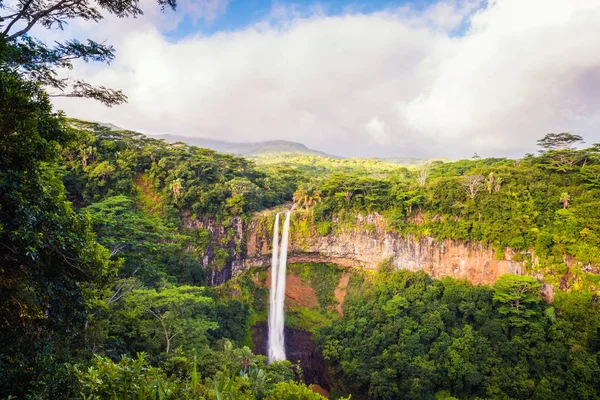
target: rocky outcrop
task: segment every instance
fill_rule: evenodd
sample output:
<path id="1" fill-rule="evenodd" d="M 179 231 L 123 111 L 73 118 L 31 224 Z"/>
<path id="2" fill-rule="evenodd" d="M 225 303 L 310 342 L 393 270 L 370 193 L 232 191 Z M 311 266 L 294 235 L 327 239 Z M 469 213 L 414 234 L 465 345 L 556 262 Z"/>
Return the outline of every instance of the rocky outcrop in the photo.
<path id="1" fill-rule="evenodd" d="M 350 268 L 376 269 L 383 261 L 390 260 L 396 268 L 414 271 L 422 270 L 434 278 L 447 276 L 467 280 L 475 284 L 491 284 L 504 274 L 526 274 L 522 261 L 513 260 L 514 252 L 507 248 L 503 255 L 497 255 L 495 250 L 478 243 L 471 243 L 448 240 L 436 240 L 430 237 L 416 238 L 405 236 L 391 230 L 383 217 L 375 213 L 364 216 L 357 215 L 355 222 L 326 235 L 319 235 L 309 221 L 308 215 L 301 212 L 294 212 L 290 232 L 290 250 L 288 259 L 290 263 L 309 262 L 327 262 Z M 236 216 L 225 224 L 206 218 L 192 220 L 189 216 L 184 216 L 183 224 L 186 228 L 207 230 L 210 236 L 210 243 L 205 250 L 199 266 L 204 269 L 209 285 L 219 285 L 247 269 L 258 266 L 270 265 L 272 230 L 274 212 L 266 211 L 247 221 Z M 568 273 L 562 276 L 556 285 L 543 285 L 544 298 L 552 300 L 555 287 L 567 290 L 573 284 L 575 277 Z M 598 266 L 583 265 L 570 257 L 565 257 L 565 263 L 570 267 L 579 266 L 582 272 L 600 273 Z M 536 278 L 541 281 L 545 280 L 543 275 L 537 273 Z M 538 260 L 531 254 L 534 268 Z"/>
<path id="2" fill-rule="evenodd" d="M 387 229 L 387 223 L 383 217 L 375 213 L 367 216 L 358 216 L 355 225 L 351 228 L 341 230 L 338 234 L 319 235 L 312 231 L 308 235 L 295 232 L 292 226 L 291 233 L 289 262 L 329 262 L 348 267 L 360 267 L 368 269 L 375 269 L 384 261 L 390 259 L 396 268 L 414 271 L 422 270 L 434 278 L 448 276 L 460 279 L 466 279 L 475 284 L 491 284 L 500 276 L 507 273 L 519 275 L 523 274 L 523 263 L 511 259 L 513 255 L 512 251 L 507 250 L 499 260 L 494 251 L 479 244 L 462 243 L 449 240 L 439 241 L 429 237 L 418 239 L 404 237 Z M 268 263 L 271 250 L 269 224 L 252 222 L 249 228 L 245 254 L 241 263 L 236 269 L 241 270 Z"/>
<path id="3" fill-rule="evenodd" d="M 235 217 L 227 224 L 220 223 L 213 218 L 208 218 L 204 217 L 196 219 L 192 219 L 189 213 L 182 214 L 182 226 L 187 229 L 196 230 L 204 230 L 208 232 L 210 240 L 200 261 L 200 267 L 207 272 L 207 282 L 212 286 L 216 286 L 229 280 L 234 276 L 243 270 L 245 255 L 244 246 L 240 246 L 245 242 L 245 227 L 247 226 L 240 217 Z"/>

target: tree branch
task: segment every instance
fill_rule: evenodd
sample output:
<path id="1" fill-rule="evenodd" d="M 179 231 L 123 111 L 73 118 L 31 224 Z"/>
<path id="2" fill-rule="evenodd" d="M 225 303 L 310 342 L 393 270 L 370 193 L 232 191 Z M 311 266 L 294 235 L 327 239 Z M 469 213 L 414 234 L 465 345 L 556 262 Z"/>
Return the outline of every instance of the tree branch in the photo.
<path id="1" fill-rule="evenodd" d="M 124 281 L 121 285 L 113 295 L 107 302 L 107 304 L 111 304 L 118 301 L 119 300 L 125 295 L 133 290 L 134 286 L 135 285 L 132 285 L 125 291 L 119 295 L 119 293 L 123 288 L 125 286 L 125 282 Z"/>
<path id="2" fill-rule="evenodd" d="M 116 246 L 115 246 L 111 252 L 109 256 L 109 258 L 113 257 L 115 255 L 119 252 L 124 248 L 126 247 L 126 244 L 120 244 Z"/>
<path id="3" fill-rule="evenodd" d="M 13 40 L 18 37 L 28 32 L 40 19 L 45 17 L 62 6 L 68 1 L 64 0 L 61 0 L 53 6 L 45 10 L 42 10 L 33 15 L 32 18 L 26 27 L 19 31 L 7 37 L 7 41 Z M 72 4 L 74 5 L 82 1 L 80 0 Z M 9 34 L 6 31 L 5 34 Z"/>
<path id="4" fill-rule="evenodd" d="M 28 0 L 23 6 L 21 10 L 16 14 L 14 14 L 15 18 L 9 23 L 3 33 L 4 35 L 8 35 L 8 33 L 12 27 L 16 22 L 22 18 L 25 12 L 30 6 L 33 1 L 34 0 Z"/>
<path id="5" fill-rule="evenodd" d="M 103 86 L 95 87 L 91 86 L 89 83 L 77 80 L 73 86 L 74 91 L 69 93 L 55 94 L 49 94 L 49 97 L 66 97 L 87 98 L 91 98 L 99 101 L 109 107 L 127 102 L 127 96 L 122 93 L 122 91 L 109 89 Z"/>

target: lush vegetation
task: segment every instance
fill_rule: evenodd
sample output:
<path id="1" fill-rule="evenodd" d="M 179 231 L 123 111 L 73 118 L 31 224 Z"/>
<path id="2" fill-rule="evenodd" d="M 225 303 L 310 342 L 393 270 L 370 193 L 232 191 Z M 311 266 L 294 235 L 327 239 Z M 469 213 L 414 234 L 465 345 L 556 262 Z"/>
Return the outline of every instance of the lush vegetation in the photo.
<path id="1" fill-rule="evenodd" d="M 562 293 L 554 304 L 548 304 L 539 297 L 540 284 L 533 278 L 505 275 L 493 287 L 477 286 L 447 278 L 440 281 L 432 280 L 424 274 L 392 270 L 384 265 L 375 276 L 353 276 L 344 307 L 344 317 L 321 331 L 322 352 L 328 361 L 330 374 L 339 390 L 356 394 L 352 398 L 395 399 L 509 398 L 522 399 L 593 399 L 599 396 L 600 311 L 595 294 L 587 292 Z"/>
<path id="2" fill-rule="evenodd" d="M 169 210 L 186 203 L 187 185 L 183 183 L 179 195 L 170 182 L 187 173 L 185 168 L 166 169 L 155 164 L 144 170 L 143 157 L 153 158 L 152 152 L 144 153 L 139 137 L 98 132 L 95 136 L 72 127 L 73 123 L 52 112 L 47 97 L 36 85 L 25 82 L 16 74 L 4 70 L 0 76 L 2 93 L 1 112 L 2 129 L 0 242 L 3 248 L 0 304 L 2 352 L 0 356 L 0 395 L 42 398 L 238 398 L 242 399 L 283 398 L 302 392 L 307 399 L 321 398 L 296 381 L 297 374 L 291 363 L 265 365 L 265 357 L 255 355 L 241 343 L 247 340 L 249 305 L 205 287 L 197 259 L 207 245 L 207 231 L 180 228 L 178 213 Z M 230 199 L 237 195 L 225 189 L 246 178 L 241 187 L 263 178 L 243 160 L 187 147 L 171 150 L 163 143 L 152 143 L 147 147 L 164 152 L 163 159 L 189 166 L 193 161 L 217 172 L 204 174 L 194 183 L 210 190 L 221 184 L 225 198 L 204 215 L 232 216 Z M 75 212 L 66 196 L 80 208 Z M 146 178 L 162 184 L 145 183 Z"/>
<path id="3" fill-rule="evenodd" d="M 320 399 L 302 380 L 302 371 L 290 362 L 266 364 L 264 356 L 252 354 L 251 328 L 266 315 L 265 270 L 259 272 L 258 284 L 248 272 L 229 281 L 232 261 L 244 253 L 247 223 L 258 212 L 294 201 L 299 210 L 292 221 L 292 238 L 300 243 L 313 234 L 325 235 L 355 226 L 357 214 L 380 213 L 398 234 L 477 242 L 495 248 L 500 259 L 510 247 L 512 259 L 524 261 L 527 271 L 564 290 L 551 305 L 540 298 L 540 283 L 532 277 L 503 276 L 492 288 L 446 279 L 437 282 L 420 273 L 393 270 L 385 263 L 378 274 L 354 274 L 348 286 L 343 317 L 334 312 L 340 269 L 327 264 L 298 264 L 290 268 L 314 290 L 317 306 L 293 309 L 287 322 L 316 333 L 335 390 L 362 398 L 385 399 L 408 398 L 598 398 L 600 333 L 597 290 L 600 259 L 600 145 L 577 151 L 572 148 L 582 138 L 568 134 L 550 134 L 540 140 L 541 154 L 517 160 L 487 159 L 424 163 L 412 168 L 378 160 L 343 160 L 307 155 L 254 161 L 180 143 L 169 143 L 132 132 L 67 118 L 52 108 L 48 95 L 95 98 L 110 106 L 125 102 L 126 96 L 119 91 L 61 79 L 56 69 L 73 67 L 73 60 L 109 62 L 115 57 L 110 45 L 72 40 L 50 46 L 27 35 L 36 23 L 51 29 L 76 18 L 100 22 L 103 10 L 124 18 L 142 13 L 136 0 L 72 3 L 35 0 L 18 2 L 16 11 L 0 4 L 0 341 L 0 397 L 22 398 Z M 173 0 L 158 0 L 162 7 L 176 7 Z M 261 221 L 270 222 L 268 211 Z"/>
<path id="4" fill-rule="evenodd" d="M 341 173 L 350 173 L 354 175 L 378 175 L 382 177 L 400 167 L 399 163 L 379 159 L 345 158 L 336 158 L 304 154 L 273 154 L 262 156 L 255 158 L 257 165 L 265 169 L 274 168 L 289 167 L 302 172 L 303 176 L 316 178 L 324 174 Z"/>
<path id="5" fill-rule="evenodd" d="M 1 335 L 4 344 L 0 361 L 2 396 L 27 394 L 40 398 L 72 397 L 255 398 L 318 397 L 299 382 L 298 369 L 289 363 L 266 365 L 264 357 L 251 354 L 251 327 L 265 316 L 266 292 L 245 275 L 218 288 L 206 287 L 209 272 L 223 270 L 243 249 L 245 237 L 235 229 L 258 211 L 294 200 L 300 208 L 292 223 L 292 237 L 298 242 L 313 234 L 325 235 L 354 225 L 356 214 L 378 212 L 387 217 L 388 227 L 402 234 L 479 242 L 495 247 L 501 257 L 508 246 L 533 270 L 542 270 L 547 281 L 567 275 L 564 288 L 578 289 L 549 304 L 540 299 L 538 283 L 532 278 L 504 278 L 493 288 L 472 286 L 450 280 L 433 281 L 424 275 L 385 271 L 373 278 L 352 278 L 343 317 L 336 315 L 334 291 L 341 273 L 336 267 L 316 264 L 293 265 L 290 269 L 311 285 L 318 299 L 318 308 L 290 308 L 289 325 L 317 332 L 336 390 L 360 397 L 385 398 L 471 397 L 544 398 L 559 392 L 567 398 L 596 398 L 598 330 L 594 265 L 598 265 L 597 147 L 581 150 L 550 149 L 522 160 L 484 159 L 427 165 L 413 171 L 397 166 L 383 172 L 359 168 L 340 171 L 338 164 L 312 175 L 292 166 L 258 167 L 248 160 L 178 143 L 173 144 L 53 114 L 45 93 L 8 69 L 2 73 L 2 254 Z"/>
<path id="6" fill-rule="evenodd" d="M 16 32 L 22 18 L 51 27 L 73 18 L 100 20 L 101 12 L 88 4 L 60 3 L 53 5 L 37 0 L 19 3 L 20 11 L 0 21 L 0 266 L 0 398 L 150 398 L 267 399 L 292 398 L 299 392 L 307 399 L 321 399 L 298 380 L 302 373 L 289 362 L 266 365 L 264 356 L 255 356 L 246 345 L 251 305 L 207 287 L 200 263 L 212 239 L 207 230 L 182 223 L 202 218 L 216 222 L 245 217 L 254 211 L 280 203 L 296 189 L 284 173 L 271 178 L 246 160 L 180 144 L 172 145 L 131 132 L 114 132 L 99 125 L 70 120 L 53 110 L 42 84 L 72 97 L 92 97 L 111 105 L 126 100 L 122 93 L 76 80 L 66 93 L 69 82 L 59 79 L 55 68 L 71 67 L 72 60 L 109 61 L 114 57 L 110 46 L 72 41 L 51 47 L 26 35 L 31 26 Z M 123 17 L 140 14 L 137 1 L 113 2 L 102 2 L 101 9 Z M 232 240 L 229 230 L 223 236 Z M 174 6 L 172 0 L 161 5 Z"/>
<path id="7" fill-rule="evenodd" d="M 73 120 L 68 123 L 79 133 L 77 143 L 64 149 L 66 173 L 64 179 L 71 201 L 79 205 L 86 205 L 111 196 L 143 196 L 148 210 L 167 218 L 173 217 L 178 221 L 178 211 L 189 211 L 194 216 L 207 216 L 223 219 L 234 216 L 243 215 L 282 203 L 284 199 L 289 198 L 295 188 L 286 173 L 268 175 L 256 169 L 252 161 L 243 158 L 217 153 L 211 150 L 186 145 L 180 142 L 168 143 L 163 140 L 152 139 L 131 131 L 116 131 L 98 124 Z"/>
<path id="8" fill-rule="evenodd" d="M 598 174 L 600 170 L 600 147 L 593 146 L 584 150 L 554 149 L 545 150 L 538 156 L 528 155 L 521 160 L 498 159 L 476 159 L 445 163 L 434 162 L 412 170 L 400 168 L 386 174 L 385 178 L 361 174 L 333 173 L 314 180 L 309 184 L 300 183 L 301 188 L 312 186 L 320 198 L 312 205 L 312 220 L 318 233 L 324 234 L 354 225 L 356 214 L 381 213 L 385 218 L 390 228 L 403 235 L 430 236 L 440 240 L 448 239 L 483 244 L 493 248 L 500 259 L 504 258 L 506 249 L 512 249 L 516 254 L 512 257 L 519 261 L 525 261 L 528 271 L 543 272 L 548 282 L 558 285 L 562 276 L 568 273 L 570 278 L 562 282 L 563 287 L 595 286 L 597 278 L 587 266 L 600 264 L 600 242 L 597 233 L 600 226 L 600 190 Z"/>

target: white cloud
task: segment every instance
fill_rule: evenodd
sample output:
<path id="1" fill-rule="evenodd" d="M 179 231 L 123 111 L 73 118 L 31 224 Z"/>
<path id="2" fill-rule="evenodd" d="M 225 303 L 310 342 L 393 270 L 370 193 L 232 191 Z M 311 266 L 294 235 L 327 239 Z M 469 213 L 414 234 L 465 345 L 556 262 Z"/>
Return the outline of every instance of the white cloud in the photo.
<path id="1" fill-rule="evenodd" d="M 269 19 L 240 31 L 188 37 L 173 44 L 160 33 L 169 20 L 157 15 L 131 23 L 110 19 L 97 26 L 83 24 L 72 27 L 78 36 L 87 34 L 99 40 L 106 38 L 117 47 L 117 59 L 112 66 L 82 65 L 72 73 L 95 83 L 124 89 L 130 100 L 129 104 L 109 109 L 87 100 L 60 99 L 55 102 L 71 116 L 105 121 L 149 133 L 174 133 L 234 140 L 289 139 L 341 155 L 426 156 L 513 155 L 535 150 L 535 141 L 549 131 L 569 131 L 583 135 L 589 143 L 600 140 L 597 124 L 600 120 L 600 55 L 595 31 L 600 24 L 600 1 L 581 0 L 497 0 L 478 10 L 479 1 L 444 1 L 419 12 L 404 7 L 371 14 L 352 13 L 332 18 L 317 10 L 308 16 L 296 10 L 276 9 Z M 450 35 L 469 21 L 471 27 L 461 36 Z M 288 15 L 285 25 L 272 19 Z"/>
<path id="2" fill-rule="evenodd" d="M 390 135 L 389 128 L 386 122 L 381 119 L 377 116 L 373 116 L 364 126 L 365 131 L 371 136 L 372 140 L 379 144 L 385 145 L 390 143 Z"/>

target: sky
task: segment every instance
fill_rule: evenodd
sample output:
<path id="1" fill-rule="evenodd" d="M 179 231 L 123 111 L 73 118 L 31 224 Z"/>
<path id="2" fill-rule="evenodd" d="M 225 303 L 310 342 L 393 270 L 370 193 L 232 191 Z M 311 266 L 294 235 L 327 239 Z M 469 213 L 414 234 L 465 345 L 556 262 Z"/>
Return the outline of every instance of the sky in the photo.
<path id="1" fill-rule="evenodd" d="M 370 157 L 431 157 L 468 158 L 473 155 L 518 157 L 537 150 L 536 141 L 549 132 L 569 132 L 582 135 L 588 144 L 600 142 L 600 0 L 459 0 L 347 1 L 180 0 L 177 11 L 162 12 L 153 0 L 140 0 L 145 15 L 136 19 L 119 19 L 109 16 L 99 23 L 72 21 L 64 32 L 37 29 L 36 36 L 47 41 L 75 37 L 110 43 L 116 48 L 116 59 L 111 65 L 78 63 L 66 76 L 121 90 L 130 98 L 127 104 L 110 108 L 89 99 L 55 98 L 55 105 L 72 117 L 105 122 L 149 134 L 174 134 L 232 141 L 292 140 L 335 155 Z"/>

